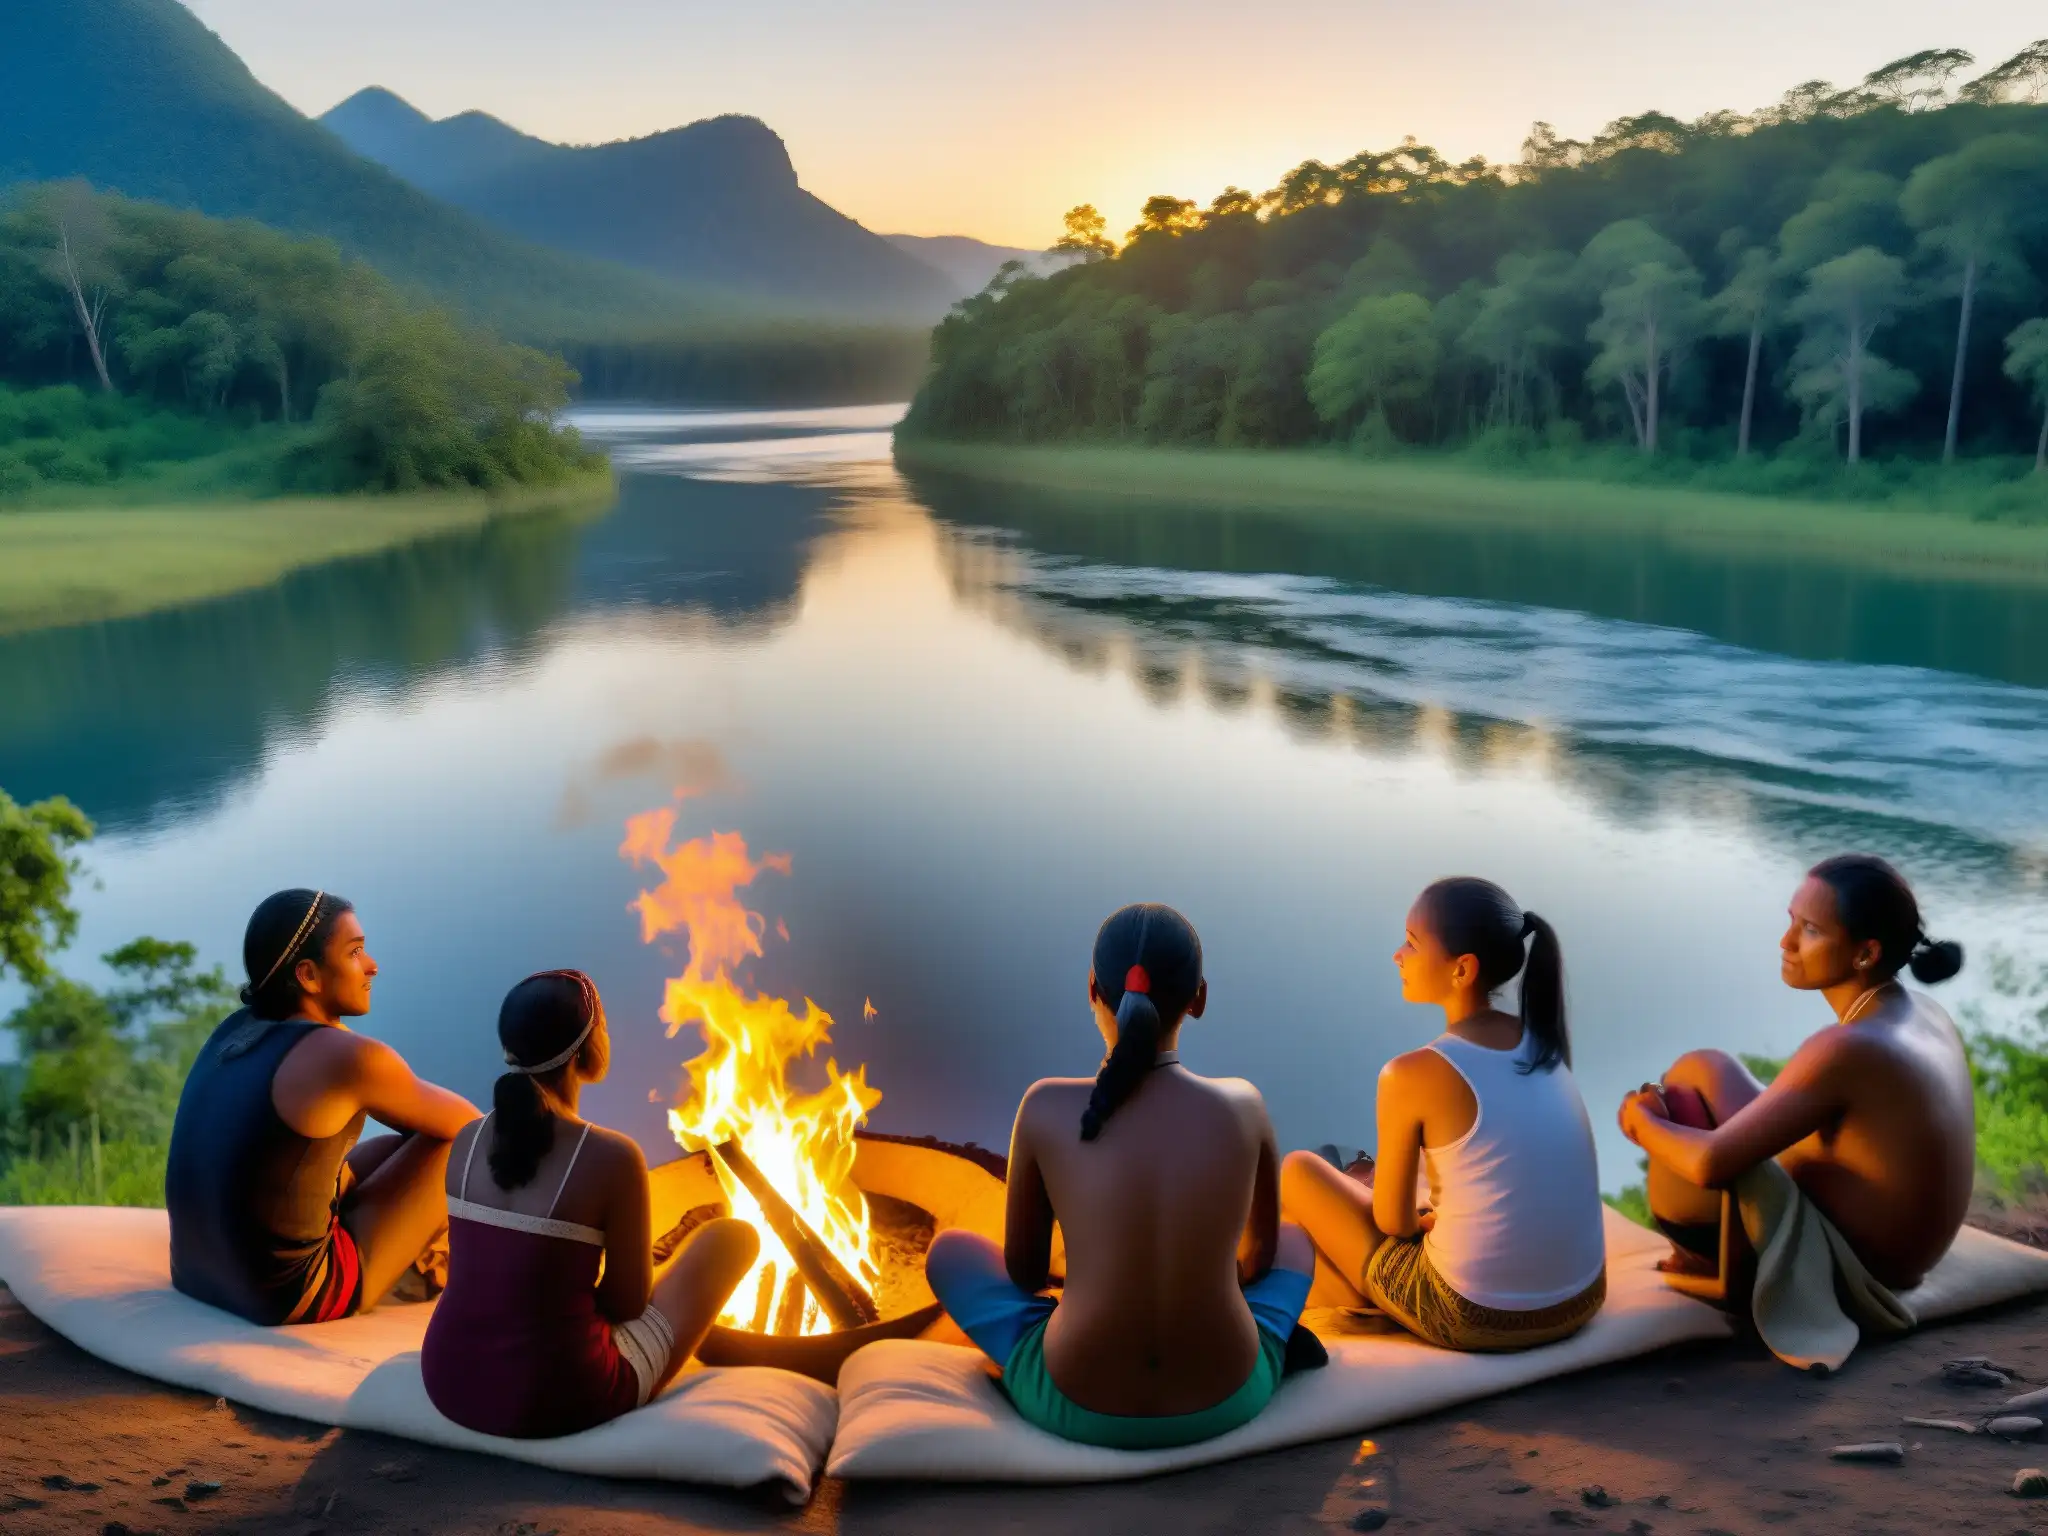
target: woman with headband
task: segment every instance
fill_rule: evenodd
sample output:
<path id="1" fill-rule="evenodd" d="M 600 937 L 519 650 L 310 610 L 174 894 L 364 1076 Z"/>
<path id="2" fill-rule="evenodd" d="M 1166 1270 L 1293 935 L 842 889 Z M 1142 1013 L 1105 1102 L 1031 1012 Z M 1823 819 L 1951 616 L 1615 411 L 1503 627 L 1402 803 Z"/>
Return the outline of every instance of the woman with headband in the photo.
<path id="1" fill-rule="evenodd" d="M 607 1075 L 610 1043 L 601 1000 L 587 975 L 571 970 L 536 973 L 510 990 L 501 1009 L 497 1031 L 508 1071 L 496 1081 L 490 1116 L 458 1136 L 446 1178 L 450 1227 L 449 1280 L 425 1335 L 421 1366 L 428 1396 L 447 1419 L 481 1433 L 522 1439 L 559 1436 L 594 1427 L 650 1400 L 687 1361 L 758 1254 L 758 1234 L 744 1221 L 717 1218 L 697 1228 L 658 1271 L 652 1259 L 649 1179 L 643 1156 L 633 1139 L 579 1118 L 579 1092 Z"/>
<path id="2" fill-rule="evenodd" d="M 1096 940 L 1088 996 L 1108 1053 L 1095 1078 L 1046 1079 L 1031 1086 L 1018 1110 L 1011 1144 L 1004 1244 L 956 1228 L 938 1235 L 925 1267 L 933 1291 L 958 1327 L 1000 1367 L 1002 1387 L 1025 1420 L 1071 1441 L 1114 1448 L 1153 1449 L 1185 1445 L 1226 1433 L 1261 1413 L 1279 1384 L 1309 1287 L 1314 1254 L 1302 1232 L 1279 1222 L 1276 1146 L 1264 1103 L 1251 1083 L 1198 1076 L 1179 1064 L 1180 1031 L 1207 1007 L 1200 941 L 1185 917 L 1167 906 L 1143 904 L 1121 908 L 1102 925 Z M 1065 1238 L 1065 1282 L 1057 1300 L 1048 1295 L 1055 1221 Z M 1321 1363 L 1320 1345 L 1301 1332 L 1296 1363 Z"/>
<path id="3" fill-rule="evenodd" d="M 374 1306 L 435 1247 L 447 1222 L 443 1183 L 450 1139 L 478 1112 L 458 1095 L 420 1080 L 391 1047 L 352 1032 L 343 1021 L 369 1013 L 376 967 L 351 904 L 332 893 L 298 889 L 276 893 L 258 906 L 245 932 L 243 1006 L 212 1033 L 187 1076 L 173 1128 L 166 1178 L 173 1285 L 189 1295 L 265 1326 L 329 1321 Z M 357 1143 L 367 1115 L 399 1132 Z"/>
<path id="4" fill-rule="evenodd" d="M 1369 1300 L 1417 1336 L 1440 1347 L 1468 1351 L 1516 1351 L 1568 1337 L 1593 1318 L 1605 1299 L 1604 1222 L 1591 1122 L 1571 1071 L 1561 951 L 1554 929 L 1488 880 L 1453 877 L 1428 886 L 1407 914 L 1404 942 L 1394 956 L 1406 1001 L 1441 1007 L 1447 1028 L 1429 1045 L 1392 1059 L 1380 1074 L 1377 1093 L 1377 1159 L 1343 1172 L 1313 1153 L 1290 1153 L 1282 1172 L 1283 1209 L 1306 1229 L 1319 1252 L 1318 1299 L 1351 1304 Z M 1517 1012 L 1495 1007 L 1494 993 L 1520 975 Z M 1432 1210 L 1418 1209 L 1417 1172 L 1426 1176 Z"/>
<path id="5" fill-rule="evenodd" d="M 1680 1058 L 1661 1080 L 1625 1098 L 1620 1129 L 1647 1154 L 1649 1208 L 1675 1247 L 1666 1267 L 1730 1284 L 1721 1260 L 1746 1262 L 1746 1238 L 1737 1222 L 1723 1243 L 1721 1191 L 1765 1160 L 1775 1157 L 1878 1281 L 1898 1291 L 1917 1285 L 1954 1242 L 1971 1203 L 1975 1165 L 1974 1094 L 1965 1046 L 1948 1014 L 1934 999 L 1901 985 L 1902 974 L 1928 985 L 1948 980 L 1963 966 L 1961 946 L 1927 938 L 1915 895 L 1897 870 L 1875 855 L 1843 855 L 1816 864 L 1793 897 L 1781 946 L 1781 977 L 1792 989 L 1821 992 L 1835 1021 L 1807 1040 L 1767 1087 L 1721 1050 L 1698 1050 Z"/>

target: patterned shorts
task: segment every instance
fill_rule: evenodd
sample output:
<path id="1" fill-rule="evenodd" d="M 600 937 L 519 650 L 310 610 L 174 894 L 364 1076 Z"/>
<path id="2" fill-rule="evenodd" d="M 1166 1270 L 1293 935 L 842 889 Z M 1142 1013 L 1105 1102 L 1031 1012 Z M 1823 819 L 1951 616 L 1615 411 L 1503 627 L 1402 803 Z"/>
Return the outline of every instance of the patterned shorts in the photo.
<path id="1" fill-rule="evenodd" d="M 1605 1270 L 1582 1292 L 1560 1303 L 1534 1311 L 1506 1311 L 1483 1306 L 1460 1296 L 1433 1268 L 1420 1235 L 1411 1238 L 1383 1240 L 1368 1263 L 1365 1278 L 1368 1298 L 1410 1332 L 1439 1347 L 1468 1352 L 1508 1352 L 1559 1341 L 1577 1331 L 1596 1314 L 1607 1296 Z"/>

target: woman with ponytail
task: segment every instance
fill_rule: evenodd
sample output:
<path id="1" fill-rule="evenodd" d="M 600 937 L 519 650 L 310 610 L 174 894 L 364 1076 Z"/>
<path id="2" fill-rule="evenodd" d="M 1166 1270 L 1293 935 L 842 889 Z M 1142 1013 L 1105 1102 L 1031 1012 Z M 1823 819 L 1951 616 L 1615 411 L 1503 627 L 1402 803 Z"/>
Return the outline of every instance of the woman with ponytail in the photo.
<path id="1" fill-rule="evenodd" d="M 649 1179 L 637 1142 L 579 1117 L 580 1091 L 608 1074 L 609 1038 L 601 999 L 587 975 L 570 970 L 541 972 L 514 986 L 502 1005 L 497 1032 L 507 1070 L 495 1083 L 492 1112 L 458 1137 L 448 1165 L 449 1279 L 422 1346 L 422 1372 L 429 1397 L 446 1418 L 481 1433 L 514 1438 L 554 1437 L 594 1427 L 648 1401 L 687 1361 L 758 1254 L 758 1235 L 746 1222 L 719 1218 L 697 1228 L 662 1267 L 652 1261 Z"/>
<path id="2" fill-rule="evenodd" d="M 1768 1087 L 1724 1051 L 1700 1049 L 1680 1058 L 1662 1078 L 1624 1099 L 1620 1127 L 1647 1154 L 1650 1209 L 1675 1247 L 1667 1268 L 1727 1280 L 1722 1259 L 1739 1255 L 1745 1240 L 1738 1230 L 1722 1235 L 1723 1189 L 1773 1157 L 1848 1243 L 1873 1277 L 1893 1290 L 1914 1287 L 1947 1251 L 1963 1223 L 1972 1195 L 1975 1164 L 1974 1094 L 1963 1041 L 1946 1011 L 1930 997 L 1901 985 L 1902 973 L 1928 985 L 1945 981 L 1962 969 L 1961 946 L 1927 938 L 1916 896 L 1897 870 L 1876 855 L 1843 855 L 1816 864 L 1793 898 L 1780 947 L 1781 977 L 1790 988 L 1821 993 L 1836 1020 L 1806 1041 Z"/>
<path id="3" fill-rule="evenodd" d="M 182 1089 L 165 1173 L 173 1285 L 185 1294 L 263 1325 L 322 1322 L 372 1307 L 404 1281 L 430 1288 L 447 1219 L 442 1187 L 450 1138 L 477 1113 L 461 1096 L 420 1080 L 392 1048 L 350 1030 L 345 1021 L 369 1013 L 376 966 L 351 903 L 329 892 L 292 888 L 260 903 L 245 930 L 243 1007 L 221 1023 L 201 1049 Z M 358 1142 L 367 1115 L 399 1132 Z"/>
<path id="4" fill-rule="evenodd" d="M 1292 1152 L 1282 1168 L 1283 1211 L 1306 1230 L 1319 1253 L 1318 1288 L 1335 1302 L 1375 1304 L 1416 1335 L 1440 1347 L 1471 1351 L 1516 1351 L 1568 1337 L 1595 1316 L 1605 1297 L 1603 1217 L 1590 1119 L 1572 1075 L 1560 944 L 1553 928 L 1490 881 L 1455 877 L 1428 886 L 1407 915 L 1405 941 L 1395 954 L 1404 1000 L 1442 1008 L 1446 1031 L 1426 1047 L 1392 1059 L 1379 1075 L 1376 1159 L 1344 1172 L 1314 1153 Z M 1494 994 L 1520 975 L 1518 1011 L 1497 1008 Z M 1427 1177 L 1432 1210 L 1417 1209 L 1417 1171 Z"/>
<path id="5" fill-rule="evenodd" d="M 931 1287 L 959 1328 L 1001 1368 L 1003 1388 L 1025 1419 L 1070 1441 L 1126 1449 L 1166 1448 L 1211 1438 L 1247 1422 L 1271 1400 L 1294 1338 L 1298 1354 L 1314 1361 L 1320 1346 L 1295 1327 L 1310 1286 L 1312 1253 L 1302 1234 L 1278 1221 L 1277 1151 L 1262 1099 L 1248 1082 L 1197 1077 L 1179 1064 L 1183 1022 L 1203 1016 L 1208 998 L 1199 939 L 1185 918 L 1168 907 L 1143 903 L 1118 910 L 1098 932 L 1088 991 L 1107 1054 L 1095 1078 L 1045 1079 L 1029 1089 L 1018 1111 L 1011 1145 L 1004 1245 L 958 1229 L 940 1234 L 926 1260 Z M 1048 1295 L 1055 1220 L 1066 1240 L 1065 1284 L 1057 1299 Z"/>

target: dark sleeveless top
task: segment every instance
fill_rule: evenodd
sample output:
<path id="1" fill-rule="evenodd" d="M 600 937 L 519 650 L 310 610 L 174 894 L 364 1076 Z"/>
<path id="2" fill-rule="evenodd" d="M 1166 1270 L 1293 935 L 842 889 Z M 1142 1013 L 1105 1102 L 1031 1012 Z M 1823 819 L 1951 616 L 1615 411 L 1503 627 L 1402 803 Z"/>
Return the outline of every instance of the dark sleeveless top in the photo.
<path id="1" fill-rule="evenodd" d="M 330 1027 L 304 1020 L 266 1022 L 243 1008 L 221 1023 L 202 1048 L 185 1083 L 174 1123 L 166 1176 L 173 1286 L 188 1295 L 263 1325 L 322 1319 L 355 1310 L 357 1296 L 324 1294 L 339 1286 L 360 1290 L 353 1244 L 337 1225 L 344 1158 L 358 1140 L 365 1117 L 360 1111 L 335 1135 L 314 1141 L 292 1130 L 273 1107 L 272 1080 L 285 1057 L 310 1031 Z"/>
<path id="2" fill-rule="evenodd" d="M 481 1433 L 511 1438 L 546 1438 L 575 1433 L 615 1419 L 641 1402 L 640 1383 L 596 1301 L 606 1234 L 552 1217 L 536 1217 L 475 1204 L 465 1198 L 476 1145 L 488 1132 L 488 1120 L 474 1132 L 461 1176 L 460 1195 L 450 1200 L 448 1280 L 422 1342 L 421 1372 L 429 1400 L 451 1421 Z M 576 1161 L 573 1154 L 556 1196 L 557 1202 Z"/>

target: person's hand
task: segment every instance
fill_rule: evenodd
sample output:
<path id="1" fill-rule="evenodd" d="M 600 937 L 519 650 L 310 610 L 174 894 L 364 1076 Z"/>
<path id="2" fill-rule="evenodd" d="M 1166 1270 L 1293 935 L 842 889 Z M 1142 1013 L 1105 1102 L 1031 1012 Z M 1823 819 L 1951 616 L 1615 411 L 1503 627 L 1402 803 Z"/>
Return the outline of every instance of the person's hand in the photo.
<path id="1" fill-rule="evenodd" d="M 1669 1113 L 1660 1085 L 1647 1083 L 1640 1088 L 1624 1097 L 1618 1115 L 1618 1123 L 1623 1134 L 1632 1142 L 1640 1143 L 1639 1127 L 1644 1116 L 1668 1121 Z"/>
<path id="2" fill-rule="evenodd" d="M 1436 1223 L 1436 1213 L 1433 1208 L 1418 1212 L 1417 1221 L 1417 1233 L 1428 1233 L 1432 1231 Z"/>

